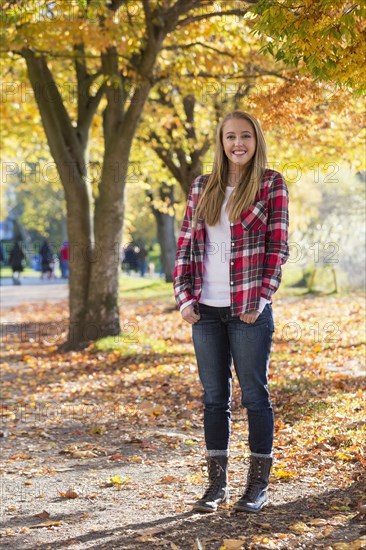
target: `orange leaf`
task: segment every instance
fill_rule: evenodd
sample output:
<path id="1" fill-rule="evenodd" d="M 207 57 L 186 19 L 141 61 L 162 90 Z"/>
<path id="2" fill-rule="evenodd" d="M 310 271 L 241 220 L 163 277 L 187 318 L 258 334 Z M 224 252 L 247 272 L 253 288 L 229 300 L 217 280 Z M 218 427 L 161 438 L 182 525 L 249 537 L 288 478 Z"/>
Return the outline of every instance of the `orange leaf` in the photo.
<path id="1" fill-rule="evenodd" d="M 60 497 L 70 499 L 74 499 L 79 497 L 80 495 L 74 491 L 70 489 L 65 493 L 59 492 Z"/>
<path id="2" fill-rule="evenodd" d="M 50 515 L 47 511 L 44 511 L 40 513 L 35 515 L 35 517 L 42 519 L 47 519 L 51 516 Z"/>
<path id="3" fill-rule="evenodd" d="M 118 454 L 114 454 L 109 457 L 111 461 L 112 460 L 119 460 L 125 458 L 127 458 L 122 455 L 117 453 Z"/>
<path id="4" fill-rule="evenodd" d="M 163 484 L 169 484 L 174 482 L 178 480 L 178 478 L 174 476 L 170 475 L 167 475 L 160 479 L 158 483 Z"/>

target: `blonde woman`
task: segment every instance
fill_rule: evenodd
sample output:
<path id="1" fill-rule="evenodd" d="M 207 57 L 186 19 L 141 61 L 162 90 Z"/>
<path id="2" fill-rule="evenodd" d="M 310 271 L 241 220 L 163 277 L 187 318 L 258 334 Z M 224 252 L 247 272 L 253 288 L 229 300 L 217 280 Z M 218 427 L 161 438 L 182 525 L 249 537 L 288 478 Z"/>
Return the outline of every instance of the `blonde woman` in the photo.
<path id="1" fill-rule="evenodd" d="M 194 511 L 215 512 L 219 504 L 228 500 L 228 463 L 230 434 L 232 362 L 242 390 L 242 405 L 247 409 L 249 434 L 250 461 L 246 486 L 241 497 L 234 505 L 234 511 L 259 512 L 267 502 L 267 490 L 272 461 L 274 418 L 268 387 L 268 371 L 274 324 L 272 312 L 272 296 L 279 286 L 281 279 L 281 266 L 288 259 L 288 191 L 283 176 L 278 172 L 267 168 L 266 144 L 260 124 L 256 118 L 243 111 L 233 111 L 224 117 L 217 130 L 213 169 L 211 174 L 199 176 L 192 182 L 182 227 L 178 241 L 174 275 L 174 291 L 177 304 L 184 320 L 192 325 L 192 334 L 199 375 L 204 391 L 204 429 L 209 479 L 208 487 L 203 495 L 194 505 Z"/>

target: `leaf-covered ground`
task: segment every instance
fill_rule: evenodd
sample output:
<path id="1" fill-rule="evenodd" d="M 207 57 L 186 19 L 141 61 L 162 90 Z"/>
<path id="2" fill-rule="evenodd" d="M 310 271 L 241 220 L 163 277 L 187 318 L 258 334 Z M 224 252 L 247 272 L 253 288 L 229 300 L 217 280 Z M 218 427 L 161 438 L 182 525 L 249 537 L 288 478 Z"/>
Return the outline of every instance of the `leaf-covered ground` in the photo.
<path id="1" fill-rule="evenodd" d="M 2 328 L 2 346 L 1 509 L 2 521 L 0 547 L 13 549 L 106 548 L 236 549 L 283 548 L 361 549 L 366 547 L 365 450 L 365 300 L 360 294 L 336 297 L 287 297 L 274 302 L 275 330 L 271 364 L 271 392 L 276 418 L 274 465 L 270 486 L 270 504 L 262 513 L 252 516 L 232 513 L 229 503 L 216 514 L 204 516 L 190 512 L 190 506 L 205 486 L 201 391 L 197 375 L 189 325 L 184 323 L 170 300 L 124 301 L 121 321 L 124 332 L 120 337 L 105 339 L 80 352 L 58 352 L 58 346 L 65 335 L 67 303 L 31 305 L 5 311 Z M 230 467 L 231 503 L 240 495 L 247 468 L 248 451 L 245 413 L 240 407 L 240 392 L 235 380 Z"/>

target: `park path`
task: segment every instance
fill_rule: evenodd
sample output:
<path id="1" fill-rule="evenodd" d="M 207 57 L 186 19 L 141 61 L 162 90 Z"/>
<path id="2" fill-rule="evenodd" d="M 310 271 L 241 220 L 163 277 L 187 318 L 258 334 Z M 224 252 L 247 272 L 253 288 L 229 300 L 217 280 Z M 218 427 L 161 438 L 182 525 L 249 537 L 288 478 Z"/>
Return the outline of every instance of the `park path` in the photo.
<path id="1" fill-rule="evenodd" d="M 13 307 L 18 307 L 24 303 L 45 302 L 58 302 L 68 298 L 68 284 L 63 279 L 43 280 L 38 277 L 29 277 L 23 278 L 21 285 L 15 287 L 12 283 L 12 279 L 10 278 L 1 278 L 0 293 L 0 309 L 2 310 Z"/>

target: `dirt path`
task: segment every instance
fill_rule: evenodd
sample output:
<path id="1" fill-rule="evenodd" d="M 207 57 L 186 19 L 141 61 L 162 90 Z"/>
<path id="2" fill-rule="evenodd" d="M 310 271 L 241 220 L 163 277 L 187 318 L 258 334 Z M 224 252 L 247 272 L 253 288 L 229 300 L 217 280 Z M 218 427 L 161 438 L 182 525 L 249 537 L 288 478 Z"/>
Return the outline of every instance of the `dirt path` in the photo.
<path id="1" fill-rule="evenodd" d="M 7 438 L 3 439 L 2 456 L 9 459 L 2 471 L 2 506 L 3 526 L 0 547 L 12 549 L 103 548 L 142 548 L 151 547 L 188 549 L 201 546 L 207 549 L 220 549 L 225 539 L 243 540 L 243 548 L 341 548 L 333 543 L 357 540 L 366 532 L 361 523 L 354 520 L 355 514 L 344 513 L 341 508 L 357 500 L 362 490 L 362 482 L 355 483 L 352 487 L 343 489 L 331 478 L 314 486 L 316 479 L 313 473 L 297 482 L 280 483 L 274 479 L 271 485 L 271 503 L 261 514 L 253 516 L 231 513 L 230 505 L 222 507 L 218 514 L 204 516 L 190 512 L 190 504 L 203 488 L 201 473 L 203 465 L 201 444 L 193 450 L 190 442 L 201 442 L 200 430 L 196 429 L 188 435 L 185 431 L 166 429 L 162 424 L 153 429 L 145 429 L 141 426 L 136 438 L 131 430 L 124 430 L 118 421 L 109 426 L 108 433 L 91 435 L 83 424 L 71 420 L 63 426 L 45 430 L 32 422 L 19 425 L 16 446 Z M 234 454 L 231 458 L 230 476 L 233 500 L 240 494 L 241 484 L 246 468 L 241 457 Z M 120 488 L 107 482 L 115 476 L 120 476 Z M 71 490 L 77 498 L 62 498 Z"/>
<path id="2" fill-rule="evenodd" d="M 96 549 L 153 548 L 214 550 L 241 548 L 250 550 L 260 548 L 290 549 L 309 548 L 357 550 L 366 547 L 366 525 L 357 508 L 366 490 L 359 463 L 353 458 L 339 457 L 342 438 L 318 439 L 317 428 L 328 430 L 327 424 L 301 433 L 301 441 L 297 441 L 296 426 L 309 412 L 310 402 L 319 403 L 320 396 L 333 391 L 358 394 L 358 378 L 324 375 L 316 385 L 295 394 L 301 406 L 301 414 L 289 408 L 290 399 L 289 386 L 274 389 L 277 416 L 275 458 L 276 469 L 270 482 L 270 505 L 257 515 L 235 514 L 227 504 L 217 514 L 201 515 L 190 511 L 191 504 L 202 492 L 205 485 L 204 451 L 199 387 L 188 333 L 177 325 L 177 314 L 161 305 L 149 311 L 146 305 L 132 314 L 140 320 L 141 334 L 137 355 L 119 355 L 113 352 L 90 350 L 83 353 L 60 354 L 50 346 L 38 348 L 34 342 L 19 343 L 13 335 L 3 345 L 3 423 L 0 429 L 1 461 L 1 512 L 0 549 Z M 247 468 L 246 424 L 237 388 L 234 384 L 230 469 L 231 503 L 240 495 Z M 169 352 L 158 355 L 153 348 L 157 341 L 150 316 L 163 326 Z M 38 309 L 31 305 L 28 310 L 34 319 L 46 313 L 46 304 Z M 155 341 L 144 340 L 143 326 Z M 363 428 L 354 415 L 354 429 Z M 322 423 L 323 409 L 315 409 Z M 344 418 L 339 425 L 344 425 L 352 419 Z"/>

